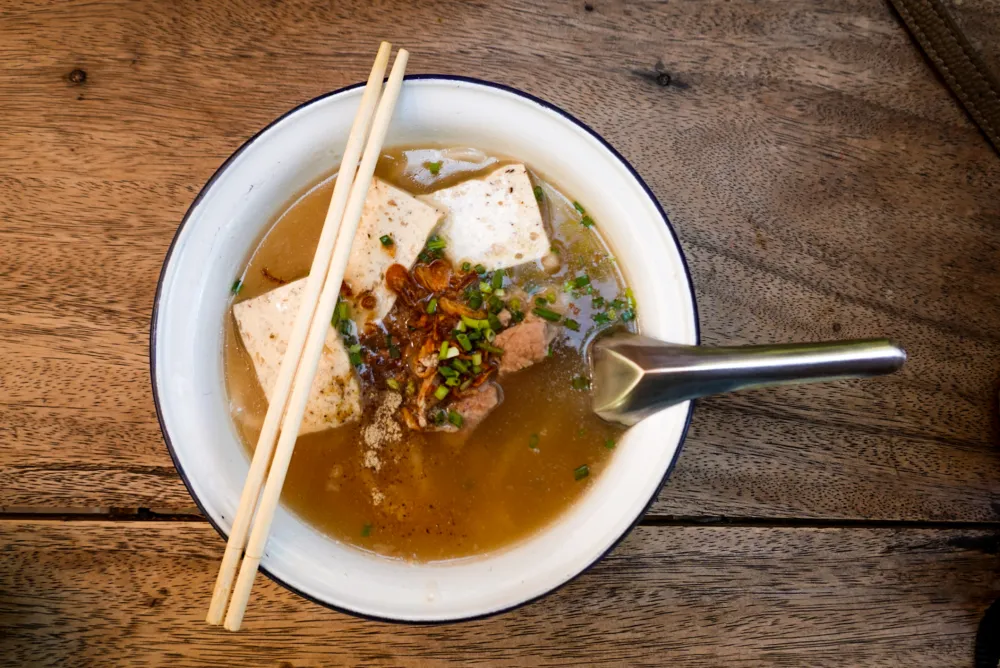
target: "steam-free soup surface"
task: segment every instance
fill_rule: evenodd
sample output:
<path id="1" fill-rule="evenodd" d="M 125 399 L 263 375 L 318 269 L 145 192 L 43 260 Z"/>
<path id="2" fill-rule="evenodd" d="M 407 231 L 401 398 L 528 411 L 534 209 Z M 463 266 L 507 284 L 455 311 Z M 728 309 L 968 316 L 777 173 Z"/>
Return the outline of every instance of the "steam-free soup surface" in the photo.
<path id="1" fill-rule="evenodd" d="M 308 522 L 344 542 L 385 555 L 421 561 L 462 557 L 500 549 L 544 527 L 584 493 L 610 459 L 622 430 L 598 419 L 591 411 L 583 353 L 586 342 L 602 327 L 634 321 L 634 305 L 613 259 L 583 207 L 532 172 L 535 192 L 555 252 L 544 262 L 531 262 L 506 271 L 507 296 L 524 315 L 539 307 L 562 314 L 548 358 L 521 371 L 490 380 L 500 385 L 502 402 L 468 435 L 405 428 L 402 440 L 380 448 L 378 471 L 366 465 L 366 444 L 361 430 L 372 424 L 380 398 L 388 390 L 386 372 L 374 362 L 361 374 L 365 408 L 362 420 L 345 426 L 298 437 L 281 501 Z M 308 273 L 335 179 L 332 175 L 286 207 L 259 244 L 242 277 L 236 301 L 252 298 Z M 386 151 L 378 163 L 377 176 L 413 194 L 427 193 L 493 170 L 511 161 L 470 149 L 411 148 Z M 233 417 L 248 452 L 254 447 L 268 404 L 231 316 L 225 332 L 225 367 Z M 366 361 L 377 355 L 372 338 L 361 337 Z M 405 336 L 399 301 L 390 317 Z"/>

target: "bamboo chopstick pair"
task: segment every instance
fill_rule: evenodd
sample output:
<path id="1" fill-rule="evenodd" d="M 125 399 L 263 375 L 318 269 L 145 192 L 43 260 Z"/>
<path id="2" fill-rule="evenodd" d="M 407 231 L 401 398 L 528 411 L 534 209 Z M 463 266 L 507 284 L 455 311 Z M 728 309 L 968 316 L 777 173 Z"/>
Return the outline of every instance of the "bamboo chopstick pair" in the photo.
<path id="1" fill-rule="evenodd" d="M 382 42 L 379 49 L 350 132 L 319 242 L 306 283 L 305 289 L 253 457 L 216 582 L 206 621 L 211 624 L 221 624 L 228 600 L 229 605 L 224 627 L 231 631 L 239 630 L 277 506 L 309 395 L 362 213 L 364 203 L 400 90 L 409 54 L 404 48 L 398 51 L 383 92 L 382 84 L 391 49 L 389 42 Z M 245 544 L 246 548 L 234 589 L 233 580 Z"/>

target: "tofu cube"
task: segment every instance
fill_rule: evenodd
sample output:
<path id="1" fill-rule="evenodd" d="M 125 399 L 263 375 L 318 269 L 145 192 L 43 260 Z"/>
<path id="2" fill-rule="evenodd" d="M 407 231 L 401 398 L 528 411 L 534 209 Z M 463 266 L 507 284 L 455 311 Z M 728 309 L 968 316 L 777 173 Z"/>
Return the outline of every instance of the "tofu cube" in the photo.
<path id="1" fill-rule="evenodd" d="M 233 311 L 242 340 L 252 359 L 260 384 L 270 402 L 307 280 L 301 278 L 262 295 L 234 304 Z M 361 414 L 360 386 L 341 335 L 331 326 L 328 331 L 317 371 L 310 392 L 299 435 L 334 428 L 359 418 Z"/>
<path id="2" fill-rule="evenodd" d="M 425 195 L 423 199 L 446 213 L 438 234 L 448 243 L 445 252 L 454 263 L 466 261 L 483 265 L 488 271 L 505 268 L 540 259 L 550 251 L 550 244 L 526 168 L 523 164 L 507 164 L 481 178 L 467 180 L 454 186 Z"/>
<path id="3" fill-rule="evenodd" d="M 362 216 L 349 258 L 344 280 L 351 292 L 355 318 L 360 326 L 371 320 L 380 320 L 386 316 L 394 304 L 397 295 L 386 287 L 384 278 L 387 269 L 396 262 L 410 270 L 423 249 L 430 233 L 442 218 L 442 213 L 434 207 L 419 200 L 408 193 L 375 177 L 367 193 Z M 375 298 L 374 308 L 368 309 L 361 306 L 367 293 Z M 383 235 L 391 238 L 391 244 L 382 243 Z"/>

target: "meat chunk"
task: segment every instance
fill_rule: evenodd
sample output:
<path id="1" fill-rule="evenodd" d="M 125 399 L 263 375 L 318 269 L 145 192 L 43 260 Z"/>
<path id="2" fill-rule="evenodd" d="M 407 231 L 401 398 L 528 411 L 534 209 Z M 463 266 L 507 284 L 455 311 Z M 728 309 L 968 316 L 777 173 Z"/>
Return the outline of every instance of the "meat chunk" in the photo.
<path id="1" fill-rule="evenodd" d="M 463 423 L 460 429 L 449 423 L 430 429 L 434 431 L 456 432 L 460 435 L 466 436 L 474 430 L 500 402 L 500 389 L 495 383 L 487 383 L 471 391 L 460 399 L 448 405 L 448 409 L 462 415 Z"/>
<path id="2" fill-rule="evenodd" d="M 542 360 L 547 356 L 549 346 L 556 334 L 556 328 L 548 322 L 535 316 L 530 316 L 521 323 L 504 331 L 497 335 L 494 344 L 504 350 L 500 366 L 500 374 L 504 375 L 518 371 Z"/>

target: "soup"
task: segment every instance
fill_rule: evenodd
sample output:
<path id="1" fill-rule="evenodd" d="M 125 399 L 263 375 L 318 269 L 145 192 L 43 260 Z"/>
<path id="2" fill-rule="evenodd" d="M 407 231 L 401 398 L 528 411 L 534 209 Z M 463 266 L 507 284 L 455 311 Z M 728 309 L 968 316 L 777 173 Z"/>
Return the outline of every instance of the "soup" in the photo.
<path id="1" fill-rule="evenodd" d="M 414 263 L 389 265 L 377 288 L 358 294 L 346 279 L 327 341 L 342 341 L 354 372 L 336 388 L 337 410 L 320 407 L 303 422 L 284 486 L 282 503 L 311 524 L 342 542 L 386 556 L 422 561 L 465 557 L 503 548 L 542 528 L 580 497 L 607 463 L 624 428 L 601 421 L 591 410 L 584 349 L 597 332 L 612 325 L 634 328 L 636 306 L 613 257 L 584 207 L 514 160 L 465 148 L 419 147 L 384 151 L 375 173 L 389 204 L 416 217 L 441 206 L 451 212 L 423 239 Z M 331 175 L 292 202 L 272 223 L 234 287 L 234 314 L 226 320 L 224 360 L 232 416 L 245 446 L 252 452 L 267 408 L 262 369 L 265 348 L 249 350 L 251 326 L 243 320 L 257 301 L 283 290 L 308 274 L 336 177 Z M 454 228 L 471 197 L 492 194 L 499 221 L 515 220 L 509 206 L 518 206 L 516 231 L 497 229 L 497 234 L 516 234 L 509 246 Z M 382 264 L 407 256 L 414 219 L 388 217 L 384 224 L 404 225 L 368 244 Z M 458 246 L 478 252 L 499 270 L 456 256 Z M 527 197 L 516 198 L 515 185 L 529 181 Z M 353 418 L 343 406 L 359 405 Z M 402 198 L 417 197 L 409 210 Z"/>

